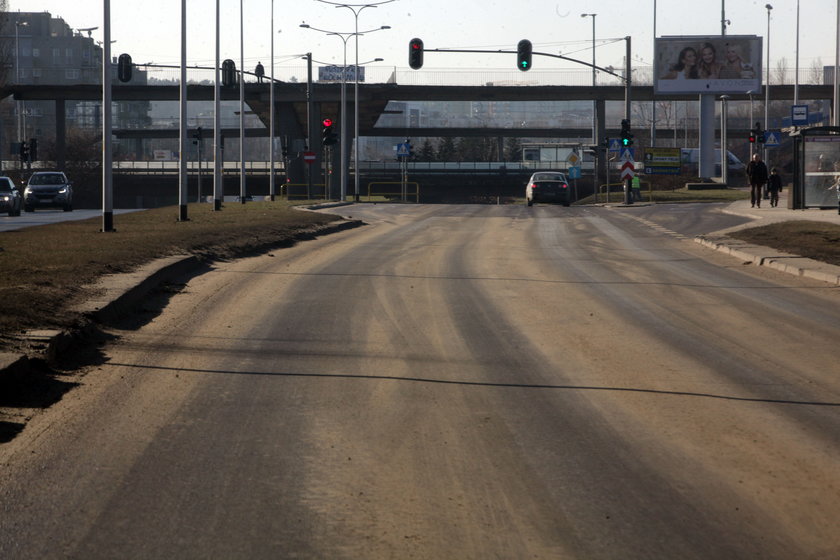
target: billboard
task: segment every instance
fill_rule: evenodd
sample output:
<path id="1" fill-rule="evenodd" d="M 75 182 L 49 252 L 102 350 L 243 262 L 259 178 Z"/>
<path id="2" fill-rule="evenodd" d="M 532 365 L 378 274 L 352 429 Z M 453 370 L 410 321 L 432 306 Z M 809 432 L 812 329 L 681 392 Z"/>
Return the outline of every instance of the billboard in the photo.
<path id="1" fill-rule="evenodd" d="M 680 36 L 656 38 L 654 44 L 654 81 L 655 93 L 715 94 L 760 92 L 762 82 L 762 38 L 757 36 Z"/>

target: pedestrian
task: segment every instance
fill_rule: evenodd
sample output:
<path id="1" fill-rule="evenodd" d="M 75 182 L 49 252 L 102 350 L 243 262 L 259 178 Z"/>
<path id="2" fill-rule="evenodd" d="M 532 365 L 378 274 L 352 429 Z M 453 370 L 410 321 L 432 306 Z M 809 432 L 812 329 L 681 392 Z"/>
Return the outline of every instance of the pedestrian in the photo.
<path id="1" fill-rule="evenodd" d="M 770 199 L 770 203 L 771 207 L 778 207 L 779 195 L 782 188 L 782 181 L 777 169 L 774 167 L 771 171 L 768 181 L 768 188 Z"/>
<path id="2" fill-rule="evenodd" d="M 634 175 L 631 181 L 631 187 L 632 199 L 635 201 L 641 201 L 641 183 L 640 178 L 636 175 Z"/>
<path id="3" fill-rule="evenodd" d="M 255 74 L 257 78 L 259 83 L 263 83 L 264 74 L 265 74 L 263 65 L 259 61 L 255 69 Z"/>
<path id="4" fill-rule="evenodd" d="M 747 164 L 746 173 L 748 177 L 750 185 L 750 193 L 751 207 L 760 207 L 762 195 L 762 188 L 768 180 L 768 172 L 766 166 L 758 153 L 754 153 L 752 161 Z"/>

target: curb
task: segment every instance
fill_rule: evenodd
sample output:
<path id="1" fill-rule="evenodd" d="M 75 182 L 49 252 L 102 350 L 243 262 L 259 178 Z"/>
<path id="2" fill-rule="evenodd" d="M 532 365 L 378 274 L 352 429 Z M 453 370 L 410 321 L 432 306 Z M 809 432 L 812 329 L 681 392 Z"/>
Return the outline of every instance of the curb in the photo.
<path id="1" fill-rule="evenodd" d="M 766 247 L 748 244 L 735 239 L 722 236 L 711 237 L 707 236 L 696 236 L 694 240 L 704 246 L 724 253 L 748 263 L 754 264 L 758 266 L 765 266 L 778 271 L 796 276 L 822 281 L 834 285 L 840 285 L 840 267 L 798 256 L 777 251 Z"/>
<path id="2" fill-rule="evenodd" d="M 107 324 L 125 316 L 152 291 L 165 283 L 174 281 L 188 274 L 200 273 L 202 268 L 209 266 L 198 257 L 190 255 L 175 255 L 150 262 L 134 271 L 101 278 L 94 286 L 99 293 L 73 309 L 81 315 L 101 324 Z M 84 335 L 84 329 L 74 330 L 56 330 L 40 329 L 26 332 L 20 337 L 31 345 L 35 355 L 22 355 L 17 353 L 0 352 L 0 382 L 7 376 L 29 373 L 32 358 L 41 357 L 51 364 L 71 346 L 74 339 Z M 295 242 L 314 239 L 321 236 L 361 227 L 365 223 L 358 220 L 340 220 L 314 230 L 301 231 L 293 238 Z"/>

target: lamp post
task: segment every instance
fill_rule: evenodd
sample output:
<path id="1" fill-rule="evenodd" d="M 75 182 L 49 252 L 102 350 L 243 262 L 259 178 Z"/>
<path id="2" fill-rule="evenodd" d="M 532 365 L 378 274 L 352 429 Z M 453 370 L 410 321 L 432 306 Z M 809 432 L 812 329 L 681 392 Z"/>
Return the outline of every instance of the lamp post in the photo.
<path id="1" fill-rule="evenodd" d="M 358 76 L 359 68 L 358 19 L 360 12 L 366 8 L 375 8 L 381 5 L 393 2 L 396 0 L 384 0 L 379 2 L 362 4 L 349 4 L 333 2 L 328 0 L 317 0 L 320 2 L 334 6 L 338 8 L 347 8 L 353 12 L 355 23 L 355 59 L 354 82 L 354 140 L 355 144 L 354 157 L 354 184 L 355 202 L 359 201 L 360 178 L 359 161 L 359 94 L 358 87 L 359 83 Z M 391 28 L 388 26 L 383 26 L 383 28 Z M 375 59 L 380 62 L 383 59 Z"/>
<path id="2" fill-rule="evenodd" d="M 765 5 L 767 12 L 767 37 L 766 58 L 765 99 L 764 130 L 767 131 L 769 127 L 769 111 L 770 89 L 770 17 L 773 6 L 769 3 Z M 765 142 L 763 149 L 764 153 L 763 155 L 765 163 L 769 169 L 768 152 Z"/>
<path id="3" fill-rule="evenodd" d="M 720 99 L 721 101 L 721 149 L 720 163 L 721 167 L 721 180 L 723 187 L 727 186 L 728 180 L 728 160 L 727 137 L 728 115 L 728 101 L 731 97 L 727 95 L 721 95 Z"/>
<path id="4" fill-rule="evenodd" d="M 389 25 L 364 31 L 344 32 L 331 31 L 313 27 L 309 24 L 303 23 L 300 27 L 339 37 L 343 43 L 343 63 L 341 75 L 341 98 L 340 105 L 341 109 L 340 124 L 340 152 L 341 188 L 340 199 L 345 202 L 347 193 L 347 174 L 348 168 L 347 147 L 346 112 L 346 58 L 347 42 L 350 37 L 362 35 L 380 30 L 390 29 Z"/>
<path id="5" fill-rule="evenodd" d="M 755 91 L 751 90 L 746 93 L 749 97 L 750 105 L 750 115 L 749 119 L 750 127 L 753 128 L 754 118 L 754 103 L 753 103 Z M 749 157 L 749 161 L 752 161 L 754 150 L 754 144 L 751 142 L 749 146 L 750 150 Z"/>
<path id="6" fill-rule="evenodd" d="M 275 201 L 275 116 L 274 58 L 274 0 L 271 0 L 271 8 L 270 27 L 271 31 L 270 52 L 270 125 L 269 138 L 270 164 L 269 195 L 271 201 Z"/>
<path id="7" fill-rule="evenodd" d="M 580 17 L 592 17 L 592 85 L 594 90 L 596 83 L 596 70 L 595 66 L 596 62 L 596 42 L 595 21 L 596 13 L 582 13 Z M 593 142 L 597 141 L 597 116 L 596 101 L 593 101 Z"/>
<path id="8" fill-rule="evenodd" d="M 15 69 L 16 71 L 15 78 L 16 85 L 20 85 L 21 79 L 20 75 L 19 44 L 19 27 L 26 27 L 30 24 L 26 21 L 15 20 Z M 23 109 L 19 101 L 18 103 L 18 135 L 17 139 L 19 143 L 22 141 L 22 119 Z"/>

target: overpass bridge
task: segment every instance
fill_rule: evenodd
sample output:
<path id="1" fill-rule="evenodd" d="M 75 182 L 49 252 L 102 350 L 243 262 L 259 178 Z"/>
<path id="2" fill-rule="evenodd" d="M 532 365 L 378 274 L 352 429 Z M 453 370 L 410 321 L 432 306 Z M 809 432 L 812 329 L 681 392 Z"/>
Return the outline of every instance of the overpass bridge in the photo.
<path id="1" fill-rule="evenodd" d="M 596 140 L 618 135 L 619 119 L 607 126 L 605 105 L 609 101 L 625 101 L 625 86 L 526 86 L 492 85 L 479 86 L 403 85 L 391 83 L 359 83 L 359 137 L 483 137 L 578 138 L 587 143 L 592 136 L 591 127 L 434 127 L 382 126 L 379 118 L 390 113 L 386 107 L 392 101 L 594 101 L 597 124 Z M 339 117 L 341 102 L 341 84 L 313 82 L 310 91 L 306 83 L 274 82 L 276 134 L 295 139 L 309 138 L 309 147 L 321 157 L 320 123 L 323 116 Z M 57 166 L 64 167 L 66 140 L 66 102 L 71 100 L 96 101 L 102 98 L 101 85 L 68 86 L 30 85 L 6 86 L 0 90 L 0 98 L 11 96 L 16 100 L 35 101 L 55 102 Z M 114 83 L 112 101 L 179 101 L 180 89 L 178 85 L 142 85 Z M 270 110 L 270 83 L 248 83 L 244 85 L 245 101 L 266 127 L 246 129 L 246 136 L 267 136 Z M 652 86 L 631 86 L 629 93 L 633 102 L 671 101 L 697 101 L 698 95 L 667 94 L 655 96 Z M 125 129 L 113 131 L 119 138 L 178 138 L 178 129 Z M 799 85 L 799 99 L 804 100 L 833 100 L 833 85 Z M 214 86 L 191 84 L 187 88 L 188 101 L 213 101 Z M 772 101 L 794 100 L 794 85 L 772 85 Z M 353 88 L 348 87 L 346 93 L 348 130 L 354 130 Z M 222 101 L 239 101 L 239 87 L 221 90 Z M 748 127 L 730 127 L 729 138 L 747 137 Z M 222 140 L 238 138 L 240 130 L 236 128 L 222 128 Z M 749 94 L 729 94 L 730 101 L 750 101 Z M 657 127 L 657 133 L 671 137 L 675 131 Z M 204 131 L 206 138 L 212 138 L 212 129 Z M 312 167 L 320 171 L 320 164 Z"/>

